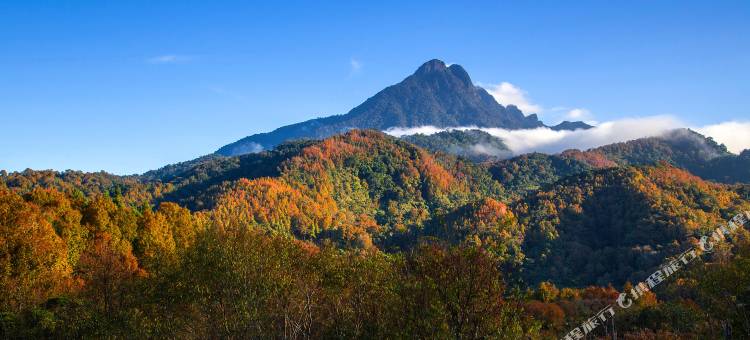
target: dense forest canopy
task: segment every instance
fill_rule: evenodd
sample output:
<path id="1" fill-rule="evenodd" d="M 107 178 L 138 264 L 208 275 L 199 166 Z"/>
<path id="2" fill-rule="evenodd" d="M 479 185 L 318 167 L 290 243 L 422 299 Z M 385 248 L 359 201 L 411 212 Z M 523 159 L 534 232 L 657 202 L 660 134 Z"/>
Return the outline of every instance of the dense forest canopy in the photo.
<path id="1" fill-rule="evenodd" d="M 473 158 L 471 154 L 452 155 L 447 145 L 494 141 L 479 133 L 455 133 L 400 139 L 374 131 L 355 130 L 322 140 L 285 143 L 270 151 L 231 157 L 213 155 L 155 170 L 142 175 L 121 177 L 103 173 L 32 171 L 0 173 L 0 331 L 2 338 L 47 337 L 120 337 L 449 338 L 556 338 L 606 306 L 665 261 L 693 246 L 700 236 L 750 208 L 747 154 L 733 155 L 714 142 L 688 130 L 585 151 L 571 150 L 558 155 L 530 154 L 509 159 Z M 735 334 L 750 335 L 745 310 L 749 301 L 748 233 L 742 230 L 729 242 L 650 293 L 615 321 L 595 333 L 601 336 L 614 332 L 630 338 L 714 337 L 730 327 Z"/>

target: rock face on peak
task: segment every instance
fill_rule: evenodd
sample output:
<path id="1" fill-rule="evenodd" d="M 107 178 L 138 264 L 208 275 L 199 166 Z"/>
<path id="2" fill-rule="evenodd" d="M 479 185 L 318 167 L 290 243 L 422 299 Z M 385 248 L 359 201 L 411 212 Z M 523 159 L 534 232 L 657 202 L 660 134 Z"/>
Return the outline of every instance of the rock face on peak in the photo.
<path id="1" fill-rule="evenodd" d="M 399 83 L 383 90 L 352 110 L 345 116 L 352 126 L 360 128 L 386 129 L 392 127 L 411 127 L 429 125 L 440 127 L 463 126 L 526 128 L 541 126 L 541 122 L 534 118 L 528 119 L 514 106 L 504 107 L 496 102 L 494 98 L 483 89 L 474 85 L 467 72 L 459 65 L 446 66 L 442 61 L 432 60 L 421 66 L 416 72 Z"/>
<path id="2" fill-rule="evenodd" d="M 444 62 L 438 59 L 433 59 L 426 62 L 416 70 L 415 75 L 422 75 L 427 74 L 433 72 L 444 72 L 448 67 Z"/>
<path id="3" fill-rule="evenodd" d="M 413 127 L 429 125 L 439 127 L 473 126 L 480 127 L 497 127 L 509 129 L 523 129 L 544 126 L 535 115 L 526 116 L 514 105 L 502 106 L 484 89 L 474 85 L 468 73 L 460 66 L 455 64 L 448 66 L 440 60 L 434 59 L 423 64 L 411 75 L 399 83 L 386 88 L 345 114 L 315 119 L 279 128 L 271 132 L 256 134 L 220 148 L 216 153 L 229 156 L 244 154 L 272 148 L 285 141 L 299 139 L 318 139 L 355 129 L 369 129 L 384 130 L 394 127 Z"/>

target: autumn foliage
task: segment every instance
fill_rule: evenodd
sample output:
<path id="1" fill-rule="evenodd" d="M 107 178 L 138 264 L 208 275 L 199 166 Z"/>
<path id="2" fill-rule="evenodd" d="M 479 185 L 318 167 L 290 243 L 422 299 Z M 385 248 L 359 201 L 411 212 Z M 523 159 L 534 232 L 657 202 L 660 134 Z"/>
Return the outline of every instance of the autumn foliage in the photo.
<path id="1" fill-rule="evenodd" d="M 700 235 L 750 207 L 748 188 L 708 182 L 668 161 L 637 167 L 624 164 L 648 156 L 645 145 L 622 145 L 603 150 L 571 151 L 555 156 L 532 154 L 482 165 L 444 154 L 435 154 L 375 131 L 352 131 L 324 140 L 284 144 L 276 150 L 233 158 L 211 156 L 137 176 L 121 177 L 100 173 L 30 171 L 0 175 L 0 338 L 234 338 L 554 338 L 593 315 L 664 262 L 695 243 Z M 730 329 L 741 336 L 750 334 L 746 306 L 750 304 L 747 232 L 742 230 L 733 241 L 719 247 L 702 264 L 686 269 L 596 332 L 598 337 L 617 335 L 627 338 L 709 338 Z M 685 161 L 702 155 L 670 149 L 657 140 L 659 151 Z"/>

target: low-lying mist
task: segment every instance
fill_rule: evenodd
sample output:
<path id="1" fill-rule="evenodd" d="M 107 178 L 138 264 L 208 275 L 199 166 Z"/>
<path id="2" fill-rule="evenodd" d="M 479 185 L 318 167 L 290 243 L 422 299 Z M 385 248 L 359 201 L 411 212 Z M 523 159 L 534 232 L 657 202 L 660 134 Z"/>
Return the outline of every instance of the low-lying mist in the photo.
<path id="1" fill-rule="evenodd" d="M 662 136 L 667 132 L 688 126 L 675 118 L 671 116 L 661 115 L 638 118 L 631 118 L 604 122 L 590 129 L 556 131 L 546 127 L 518 130 L 509 130 L 501 128 L 482 128 L 471 126 L 441 128 L 432 126 L 425 126 L 406 128 L 397 127 L 388 129 L 384 132 L 397 137 L 408 135 L 419 134 L 429 135 L 443 131 L 452 130 L 480 130 L 501 139 L 508 148 L 516 155 L 534 152 L 553 154 L 570 149 L 577 149 L 584 150 L 614 143 L 622 142 L 647 137 Z M 693 129 L 726 145 L 731 152 L 740 153 L 743 149 L 750 148 L 750 123 L 729 122 L 720 124 L 697 128 Z"/>

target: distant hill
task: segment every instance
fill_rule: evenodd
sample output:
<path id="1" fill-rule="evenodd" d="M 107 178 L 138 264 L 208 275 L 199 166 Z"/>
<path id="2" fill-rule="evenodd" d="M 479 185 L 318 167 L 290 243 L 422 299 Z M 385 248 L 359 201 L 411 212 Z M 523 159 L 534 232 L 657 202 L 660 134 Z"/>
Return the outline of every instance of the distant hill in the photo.
<path id="1" fill-rule="evenodd" d="M 470 159 L 476 162 L 481 162 L 496 159 L 503 159 L 511 157 L 512 153 L 503 142 L 500 138 L 493 136 L 486 132 L 479 130 L 449 130 L 429 135 L 419 134 L 403 136 L 402 139 L 406 141 L 434 152 L 441 152 L 458 156 Z"/>
<path id="2" fill-rule="evenodd" d="M 677 129 L 660 136 L 640 139 L 623 143 L 618 143 L 604 146 L 582 153 L 588 159 L 579 159 L 595 167 L 602 167 L 598 164 L 593 164 L 588 160 L 597 159 L 602 156 L 608 160 L 621 165 L 656 164 L 660 162 L 665 162 L 686 170 L 704 179 L 729 184 L 750 182 L 750 150 L 737 155 L 730 153 L 725 146 L 716 142 L 710 137 L 706 137 L 689 129 Z M 566 152 L 564 156 L 573 157 L 575 152 Z"/>
<path id="3" fill-rule="evenodd" d="M 544 126 L 534 113 L 526 117 L 516 106 L 511 105 L 505 106 L 501 105 L 484 89 L 474 85 L 468 73 L 460 66 L 455 64 L 448 66 L 440 60 L 431 60 L 419 67 L 416 72 L 399 83 L 386 88 L 345 114 L 315 119 L 279 128 L 271 132 L 252 135 L 220 148 L 216 153 L 227 156 L 237 155 L 267 150 L 286 141 L 301 139 L 321 139 L 353 129 L 367 129 L 384 130 L 394 127 L 414 127 L 428 125 L 439 127 L 456 127 L 461 126 L 494 127 L 513 129 L 534 128 Z M 556 127 L 556 129 L 585 128 L 586 124 L 579 122 L 567 122 Z"/>
<path id="4" fill-rule="evenodd" d="M 657 165 L 663 162 L 685 170 L 703 179 L 727 184 L 742 183 L 750 183 L 750 151 L 747 150 L 740 155 L 734 155 L 727 151 L 726 147 L 694 131 L 687 129 L 676 129 L 661 136 L 644 138 L 626 142 L 612 144 L 584 151 L 576 150 L 568 150 L 557 155 L 535 154 L 527 154 L 504 160 L 495 161 L 489 166 L 493 176 L 513 192 L 521 192 L 537 189 L 542 186 L 553 183 L 565 177 L 593 169 L 598 169 L 632 165 Z"/>
<path id="5" fill-rule="evenodd" d="M 572 121 L 564 121 L 559 124 L 551 127 L 550 128 L 555 131 L 569 130 L 588 129 L 594 127 L 590 125 L 580 121 L 570 122 Z"/>
<path id="6" fill-rule="evenodd" d="M 620 164 L 641 164 L 654 163 L 660 161 L 666 161 L 688 169 L 694 168 L 699 164 L 721 157 L 733 155 L 724 146 L 715 142 L 712 138 L 704 136 L 694 131 L 687 129 L 675 129 L 660 136 L 643 138 L 632 141 L 607 145 L 589 151 L 599 152 L 606 155 L 609 159 Z"/>

